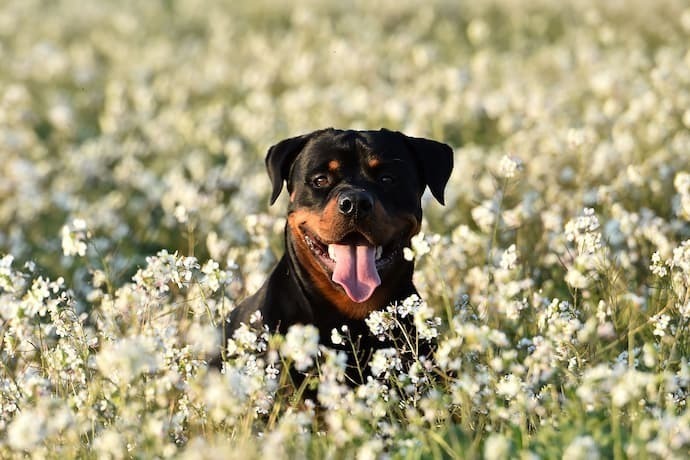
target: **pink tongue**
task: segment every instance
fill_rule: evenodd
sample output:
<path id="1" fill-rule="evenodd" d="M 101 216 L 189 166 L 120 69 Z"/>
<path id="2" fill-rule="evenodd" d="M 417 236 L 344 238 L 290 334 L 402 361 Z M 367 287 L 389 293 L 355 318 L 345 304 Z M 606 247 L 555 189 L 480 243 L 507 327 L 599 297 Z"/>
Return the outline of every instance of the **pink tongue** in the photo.
<path id="1" fill-rule="evenodd" d="M 349 298 L 355 302 L 360 303 L 365 301 L 370 298 L 376 287 L 380 285 L 381 281 L 375 265 L 375 248 L 371 246 L 365 246 L 343 245 L 333 244 L 335 263 L 332 280 L 342 286 Z"/>

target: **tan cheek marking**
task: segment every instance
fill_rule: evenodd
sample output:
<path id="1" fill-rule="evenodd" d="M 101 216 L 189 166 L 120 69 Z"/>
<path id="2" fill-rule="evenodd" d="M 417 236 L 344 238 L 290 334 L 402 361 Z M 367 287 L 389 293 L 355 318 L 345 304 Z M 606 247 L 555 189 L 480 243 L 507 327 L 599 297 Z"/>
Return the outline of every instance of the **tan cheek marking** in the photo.
<path id="1" fill-rule="evenodd" d="M 290 223 L 294 229 L 300 233 L 299 228 L 300 225 L 305 224 L 312 231 L 317 231 L 320 224 L 320 216 L 316 213 L 303 209 L 298 209 L 289 214 L 288 219 L 288 223 Z"/>

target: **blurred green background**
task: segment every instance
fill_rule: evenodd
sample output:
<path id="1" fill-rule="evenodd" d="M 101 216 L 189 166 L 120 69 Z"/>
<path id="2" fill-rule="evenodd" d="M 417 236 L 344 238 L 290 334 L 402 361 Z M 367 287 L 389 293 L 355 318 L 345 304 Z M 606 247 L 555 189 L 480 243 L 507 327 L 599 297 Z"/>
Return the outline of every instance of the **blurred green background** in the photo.
<path id="1" fill-rule="evenodd" d="M 690 112 L 689 8 L 685 2 L 512 1 L 466 2 L 359 1 L 321 2 L 156 0 L 148 1 L 4 0 L 0 14 L 0 253 L 12 253 L 18 261 L 35 260 L 47 274 L 71 277 L 73 259 L 61 256 L 60 229 L 74 218 L 84 218 L 92 234 L 90 257 L 106 258 L 122 283 L 146 257 L 161 248 L 204 257 L 227 258 L 231 248 L 259 244 L 245 218 L 260 213 L 282 216 L 285 201 L 268 210 L 268 181 L 262 166 L 267 148 L 283 138 L 324 127 L 392 129 L 445 141 L 456 148 L 456 168 L 448 190 L 448 206 L 428 205 L 427 215 L 433 230 L 445 233 L 461 222 L 476 228 L 470 210 L 495 195 L 497 162 L 506 153 L 520 158 L 526 166 L 524 180 L 503 207 L 522 209 L 523 224 L 533 232 L 542 229 L 544 209 L 561 216 L 575 215 L 582 206 L 618 202 L 631 211 L 649 207 L 662 219 L 672 218 L 673 173 L 688 167 Z M 280 222 L 267 221 L 272 238 L 270 255 L 280 248 Z"/>

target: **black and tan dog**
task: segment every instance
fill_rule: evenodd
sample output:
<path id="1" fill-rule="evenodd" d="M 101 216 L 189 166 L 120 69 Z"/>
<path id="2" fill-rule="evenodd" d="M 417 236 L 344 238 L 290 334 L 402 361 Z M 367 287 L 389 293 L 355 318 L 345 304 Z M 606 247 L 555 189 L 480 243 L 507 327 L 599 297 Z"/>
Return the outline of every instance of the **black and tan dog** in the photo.
<path id="1" fill-rule="evenodd" d="M 412 281 L 413 263 L 403 258 L 403 248 L 409 246 L 411 237 L 419 232 L 422 217 L 421 198 L 426 186 L 438 201 L 443 203 L 444 189 L 453 167 L 453 151 L 448 145 L 431 140 L 411 137 L 387 130 L 373 131 L 336 130 L 331 128 L 284 140 L 269 149 L 265 162 L 273 185 L 271 204 L 275 202 L 286 182 L 290 199 L 285 236 L 285 253 L 259 291 L 246 299 L 232 312 L 226 325 L 224 337 L 231 337 L 234 330 L 254 313 L 260 311 L 263 322 L 272 331 L 286 332 L 289 326 L 299 323 L 316 325 L 323 343 L 330 346 L 331 329 L 347 325 L 352 338 L 358 341 L 360 366 L 364 366 L 372 350 L 386 345 L 368 333 L 364 320 L 369 313 L 417 293 Z M 351 352 L 351 345 L 342 348 Z"/>

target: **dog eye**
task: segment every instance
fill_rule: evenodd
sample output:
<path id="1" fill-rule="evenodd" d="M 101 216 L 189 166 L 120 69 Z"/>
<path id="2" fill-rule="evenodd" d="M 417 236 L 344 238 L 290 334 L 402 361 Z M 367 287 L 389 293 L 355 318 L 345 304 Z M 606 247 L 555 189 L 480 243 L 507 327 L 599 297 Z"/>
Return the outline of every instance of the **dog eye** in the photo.
<path id="1" fill-rule="evenodd" d="M 395 183 L 395 179 L 392 175 L 388 174 L 384 174 L 378 177 L 379 181 L 380 182 L 385 185 L 390 185 L 394 183 Z"/>
<path id="2" fill-rule="evenodd" d="M 312 179 L 312 185 L 316 188 L 323 188 L 329 185 L 330 183 L 328 176 L 324 175 L 319 175 Z"/>

